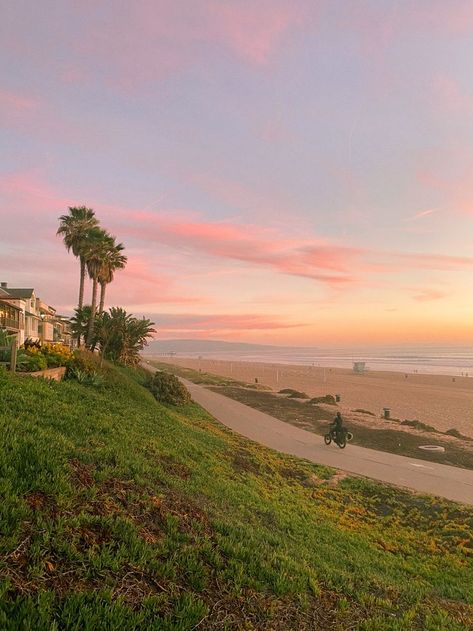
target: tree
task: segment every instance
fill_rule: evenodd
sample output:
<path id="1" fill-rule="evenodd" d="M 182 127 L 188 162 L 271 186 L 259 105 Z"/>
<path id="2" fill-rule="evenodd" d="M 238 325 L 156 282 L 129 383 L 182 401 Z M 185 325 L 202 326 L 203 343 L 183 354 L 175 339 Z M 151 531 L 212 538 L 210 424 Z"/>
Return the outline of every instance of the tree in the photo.
<path id="1" fill-rule="evenodd" d="M 86 338 L 91 314 L 91 305 L 84 305 L 80 308 L 76 308 L 74 311 L 74 315 L 71 319 L 71 328 L 74 338 L 78 340 L 79 346 L 81 338 Z"/>
<path id="2" fill-rule="evenodd" d="M 84 286 L 86 269 L 86 265 L 84 249 L 86 243 L 92 231 L 98 228 L 99 223 L 93 210 L 84 206 L 79 207 L 69 207 L 69 214 L 59 217 L 60 226 L 57 231 L 57 235 L 62 235 L 64 244 L 68 251 L 72 250 L 74 256 L 79 258 L 80 262 L 80 279 L 78 308 L 81 309 L 83 305 Z"/>
<path id="3" fill-rule="evenodd" d="M 108 254 L 114 243 L 114 238 L 104 230 L 96 230 L 90 232 L 87 239 L 84 244 L 83 252 L 85 259 L 88 274 L 92 282 L 92 291 L 91 310 L 86 341 L 88 347 L 92 346 L 94 326 L 97 307 L 97 301 L 98 281 L 100 272 L 105 264 Z"/>
<path id="4" fill-rule="evenodd" d="M 107 253 L 103 264 L 98 275 L 98 280 L 101 289 L 100 294 L 99 314 L 103 313 L 104 307 L 106 286 L 114 280 L 114 272 L 119 269 L 123 269 L 127 262 L 127 257 L 121 253 L 124 249 L 124 245 L 121 243 L 116 243 L 113 237 L 113 243 Z"/>
<path id="5" fill-rule="evenodd" d="M 129 365 L 138 363 L 141 351 L 155 332 L 154 323 L 145 318 L 137 318 L 118 307 L 112 307 L 108 312 L 104 312 L 96 316 L 94 343 L 99 345 L 102 356 L 107 359 Z"/>

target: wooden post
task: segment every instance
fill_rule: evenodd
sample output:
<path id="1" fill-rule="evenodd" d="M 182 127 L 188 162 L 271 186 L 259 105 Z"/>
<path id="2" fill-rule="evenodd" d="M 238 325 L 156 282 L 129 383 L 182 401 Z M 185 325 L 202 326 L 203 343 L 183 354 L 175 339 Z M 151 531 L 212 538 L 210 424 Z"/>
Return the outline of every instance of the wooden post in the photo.
<path id="1" fill-rule="evenodd" d="M 10 363 L 10 370 L 13 372 L 17 371 L 16 370 L 17 352 L 16 337 L 15 337 L 12 342 L 11 350 Z"/>

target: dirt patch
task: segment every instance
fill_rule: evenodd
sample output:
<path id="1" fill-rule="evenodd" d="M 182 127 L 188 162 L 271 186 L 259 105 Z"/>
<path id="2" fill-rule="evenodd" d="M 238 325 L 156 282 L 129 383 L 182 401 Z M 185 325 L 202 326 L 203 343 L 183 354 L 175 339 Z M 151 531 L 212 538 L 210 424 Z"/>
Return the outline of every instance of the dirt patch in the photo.
<path id="1" fill-rule="evenodd" d="M 74 531 L 70 531 L 70 534 L 75 541 L 75 545 L 79 551 L 84 552 L 92 548 L 100 547 L 109 543 L 112 539 L 111 533 L 110 529 L 99 523 L 92 523 L 80 527 Z"/>
<path id="2" fill-rule="evenodd" d="M 256 475 L 260 475 L 263 472 L 264 468 L 260 462 L 251 452 L 241 449 L 233 454 L 232 462 L 232 466 L 235 471 L 239 473 L 251 473 Z"/>
<path id="3" fill-rule="evenodd" d="M 343 628 L 347 629 L 356 628 L 366 614 L 361 607 L 354 603 L 350 603 L 350 620 L 343 624 L 338 605 L 341 596 L 328 591 L 323 591 L 319 596 L 310 598 L 304 608 L 297 601 L 287 597 L 279 598 L 247 590 L 242 593 L 240 598 L 236 600 L 234 596 L 221 591 L 211 594 L 208 601 L 209 613 L 207 617 L 202 620 L 200 628 L 212 631 L 216 631 L 225 628 L 233 629 L 271 631 L 286 631 L 290 629 L 296 629 L 300 631 L 312 631 L 316 629 L 322 629 L 326 631 Z"/>
<path id="4" fill-rule="evenodd" d="M 129 606 L 134 609 L 139 609 L 142 605 L 143 600 L 155 594 L 169 591 L 169 587 L 163 579 L 159 581 L 154 577 L 148 573 L 130 566 L 125 568 L 116 578 L 116 585 L 112 593 L 114 598 L 119 598 Z"/>
<path id="5" fill-rule="evenodd" d="M 177 461 L 175 457 L 169 454 L 162 454 L 157 457 L 158 461 L 166 472 L 171 475 L 185 480 L 190 476 L 191 472 L 190 468 L 183 463 Z"/>
<path id="6" fill-rule="evenodd" d="M 50 495 L 39 490 L 28 493 L 25 497 L 25 501 L 33 512 L 41 512 L 46 513 L 50 517 L 54 518 L 56 516 L 58 509 L 56 500 Z"/>
<path id="7" fill-rule="evenodd" d="M 330 480 L 325 481 L 328 487 L 334 488 L 338 486 L 340 482 L 352 476 L 350 476 L 346 473 L 341 471 L 336 473 L 329 479 Z"/>
<path id="8" fill-rule="evenodd" d="M 93 472 L 93 468 L 89 465 L 87 465 L 78 459 L 71 459 L 69 463 L 71 470 L 71 478 L 77 485 L 82 486 L 86 488 L 90 488 L 94 483 Z"/>

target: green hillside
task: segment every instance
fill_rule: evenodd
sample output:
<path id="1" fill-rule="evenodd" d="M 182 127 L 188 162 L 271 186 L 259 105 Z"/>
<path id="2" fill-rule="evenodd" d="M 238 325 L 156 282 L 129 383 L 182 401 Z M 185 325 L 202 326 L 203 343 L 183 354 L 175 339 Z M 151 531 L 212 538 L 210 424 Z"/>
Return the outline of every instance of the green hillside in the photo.
<path id="1" fill-rule="evenodd" d="M 143 374 L 107 366 L 102 387 L 85 386 L 73 381 L 54 383 L 0 372 L 0 498 L 0 630 L 109 630 L 272 629 L 458 630 L 470 628 L 473 617 L 473 510 L 449 502 L 424 498 L 358 479 L 339 479 L 331 470 L 278 454 L 233 435 L 194 404 L 179 408 L 161 406 L 141 384 Z"/>

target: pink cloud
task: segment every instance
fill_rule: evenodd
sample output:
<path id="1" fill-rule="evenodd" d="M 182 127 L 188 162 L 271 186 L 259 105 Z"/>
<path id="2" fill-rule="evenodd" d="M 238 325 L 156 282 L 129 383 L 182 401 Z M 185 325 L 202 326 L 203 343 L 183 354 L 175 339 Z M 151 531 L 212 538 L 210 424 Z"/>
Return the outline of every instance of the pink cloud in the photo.
<path id="1" fill-rule="evenodd" d="M 440 153 L 436 153 L 423 159 L 419 166 L 416 176 L 419 184 L 428 190 L 436 193 L 439 202 L 444 207 L 455 213 L 473 214 L 473 191 L 472 187 L 473 175 L 473 155 L 470 147 L 455 147 L 455 148 L 443 149 Z"/>
<path id="2" fill-rule="evenodd" d="M 381 11 L 378 3 L 368 4 L 353 3 L 347 5 L 346 10 L 342 12 L 340 21 L 349 28 L 357 30 L 360 35 L 360 44 L 362 49 L 367 55 L 371 55 L 382 52 L 393 46 L 398 38 L 402 36 L 406 38 L 412 33 L 416 35 L 420 33 L 439 33 L 450 36 L 454 36 L 473 32 L 473 7 L 470 0 L 430 0 L 425 2 L 388 3 Z"/>
<path id="3" fill-rule="evenodd" d="M 160 304 L 173 304 L 180 305 L 210 303 L 201 293 L 197 294 L 191 291 L 178 290 L 175 279 L 154 270 L 149 262 L 139 255 L 128 251 L 128 262 L 126 268 L 116 273 L 114 281 L 108 289 L 108 304 L 121 304 L 142 306 Z"/>
<path id="4" fill-rule="evenodd" d="M 384 273 L 395 273 L 422 270 L 431 270 L 443 272 L 454 272 L 473 268 L 473 257 L 412 253 L 390 252 L 370 251 L 367 257 L 369 264 L 368 268 L 375 272 Z"/>
<path id="5" fill-rule="evenodd" d="M 16 113 L 34 110 L 38 106 L 39 102 L 38 100 L 30 96 L 7 90 L 0 90 L 0 110 L 2 114 L 9 113 L 13 114 Z"/>
<path id="6" fill-rule="evenodd" d="M 22 130 L 26 128 L 30 128 L 37 117 L 39 111 L 42 104 L 40 100 L 30 95 L 9 90 L 0 89 L 0 126 L 10 129 Z"/>
<path id="7" fill-rule="evenodd" d="M 109 4 L 99 8 L 95 3 L 79 2 L 69 11 L 66 18 L 59 12 L 52 16 L 47 28 L 55 31 L 55 38 L 44 42 L 39 58 L 36 42 L 27 40 L 18 42 L 18 37 L 7 36 L 3 45 L 17 57 L 28 57 L 52 72 L 67 84 L 99 82 L 131 93 L 138 86 L 164 80 L 194 66 L 200 66 L 204 73 L 208 64 L 209 53 L 216 59 L 226 54 L 239 61 L 260 68 L 269 63 L 282 43 L 285 35 L 307 23 L 304 19 L 308 12 L 314 15 L 314 9 L 307 0 L 294 3 L 289 0 L 234 0 L 230 3 L 217 0 L 141 0 L 141 2 Z M 58 58 L 57 49 L 67 50 L 67 55 Z M 15 15 L 17 32 L 24 26 Z M 75 25 L 71 34 L 70 21 Z"/>
<path id="8" fill-rule="evenodd" d="M 214 36 L 220 37 L 223 43 L 227 45 L 236 55 L 249 62 L 258 65 L 266 64 L 282 36 L 291 26 L 300 24 L 303 12 L 301 3 L 297 6 L 293 3 L 284 3 L 264 0 L 257 2 L 247 1 L 230 3 L 212 2 L 207 3 L 210 15 L 210 19 L 214 32 Z"/>
<path id="9" fill-rule="evenodd" d="M 404 221 L 409 222 L 414 222 L 440 212 L 439 209 L 427 209 L 429 210 L 421 211 L 405 219 Z"/>
<path id="10" fill-rule="evenodd" d="M 448 296 L 450 294 L 444 291 L 433 289 L 424 289 L 419 292 L 413 295 L 413 299 L 420 302 L 428 302 L 442 299 Z"/>
<path id="11" fill-rule="evenodd" d="M 467 94 L 462 90 L 459 83 L 452 77 L 443 74 L 434 77 L 433 84 L 433 92 L 434 96 L 433 105 L 440 108 L 444 111 L 457 114 L 461 112 L 473 113 L 473 95 Z"/>
<path id="12" fill-rule="evenodd" d="M 323 282 L 333 286 L 354 282 L 354 277 L 349 270 L 351 262 L 363 252 L 358 249 L 329 243 L 325 240 L 290 238 L 280 235 L 277 231 L 255 225 L 240 225 L 235 223 L 223 222 L 214 223 L 198 220 L 194 214 L 186 218 L 174 219 L 169 213 L 157 215 L 152 213 L 132 212 L 127 219 L 133 224 L 123 228 L 135 237 L 181 248 L 185 247 L 204 252 L 210 255 L 271 268 L 281 273 L 309 278 Z"/>
<path id="13" fill-rule="evenodd" d="M 376 282 L 376 275 L 403 273 L 418 270 L 434 270 L 442 272 L 455 272 L 473 268 L 473 258 L 447 255 L 376 251 L 309 235 L 302 237 L 258 225 L 247 225 L 229 221 L 212 222 L 204 219 L 197 213 L 188 211 L 157 213 L 102 204 L 95 204 L 93 200 L 80 200 L 68 199 L 43 182 L 37 173 L 7 174 L 0 178 L 0 197 L 6 213 L 0 240 L 6 244 L 14 242 L 14 236 L 19 235 L 26 225 L 34 234 L 39 248 L 41 238 L 56 256 L 66 256 L 59 239 L 55 237 L 58 216 L 66 211 L 68 205 L 85 203 L 95 208 L 103 223 L 127 245 L 130 261 L 126 270 L 117 274 L 117 280 L 110 289 L 110 300 L 117 304 L 151 305 L 157 301 L 180 304 L 210 301 L 199 292 L 182 288 L 181 281 L 185 283 L 190 260 L 195 256 L 200 262 L 208 259 L 235 261 L 250 268 L 263 269 L 281 274 L 311 279 L 331 289 L 366 286 Z M 143 252 L 147 252 L 150 258 L 146 260 Z M 164 252 L 158 245 L 165 246 Z"/>
<path id="14" fill-rule="evenodd" d="M 274 225 L 278 223 L 282 224 L 292 219 L 294 200 L 288 196 L 286 192 L 278 190 L 274 184 L 270 191 L 264 190 L 257 190 L 254 186 L 244 185 L 236 181 L 220 175 L 215 175 L 219 169 L 215 168 L 210 172 L 201 172 L 183 173 L 182 177 L 198 187 L 213 198 L 226 205 L 234 207 L 240 215 L 253 215 L 257 213 L 262 222 L 267 221 Z M 300 218 L 301 224 L 304 219 Z"/>
<path id="15" fill-rule="evenodd" d="M 288 322 L 277 317 L 259 314 L 212 314 L 208 315 L 192 314 L 157 314 L 152 317 L 157 322 L 160 334 L 167 334 L 180 335 L 192 333 L 193 337 L 200 333 L 207 335 L 228 334 L 240 331 L 256 331 L 298 328 L 306 326 L 305 324 Z"/>

